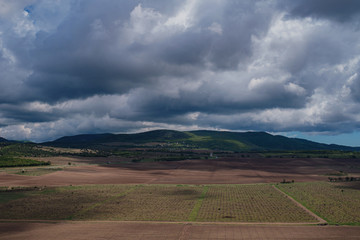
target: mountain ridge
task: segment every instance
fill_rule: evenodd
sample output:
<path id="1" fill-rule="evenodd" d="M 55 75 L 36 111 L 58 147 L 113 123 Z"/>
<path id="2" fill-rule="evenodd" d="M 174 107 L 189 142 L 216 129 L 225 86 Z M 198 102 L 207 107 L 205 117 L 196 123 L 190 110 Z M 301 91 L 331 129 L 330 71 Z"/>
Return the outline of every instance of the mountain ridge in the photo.
<path id="1" fill-rule="evenodd" d="M 10 141 L 4 138 L 0 137 L 0 142 L 8 142 Z"/>
<path id="2" fill-rule="evenodd" d="M 42 145 L 58 147 L 87 147 L 114 144 L 115 146 L 136 145 L 155 143 L 167 143 L 165 142 L 175 143 L 179 142 L 185 146 L 191 146 L 195 148 L 200 148 L 216 150 L 245 151 L 263 151 L 286 150 L 330 150 L 353 151 L 360 151 L 360 147 L 353 147 L 334 144 L 328 144 L 320 143 L 299 138 L 291 138 L 280 135 L 275 135 L 265 132 L 242 132 L 220 131 L 205 130 L 187 131 L 183 131 L 167 130 L 163 129 L 131 134 L 114 134 L 110 133 L 96 134 L 83 134 L 71 136 L 65 136 L 53 141 L 41 143 Z"/>

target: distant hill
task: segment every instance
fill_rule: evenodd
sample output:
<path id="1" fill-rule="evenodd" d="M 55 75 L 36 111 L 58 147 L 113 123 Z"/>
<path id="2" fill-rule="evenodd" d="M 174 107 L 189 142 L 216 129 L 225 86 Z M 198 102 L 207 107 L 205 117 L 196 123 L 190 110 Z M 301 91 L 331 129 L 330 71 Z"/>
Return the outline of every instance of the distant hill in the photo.
<path id="1" fill-rule="evenodd" d="M 88 148 L 99 146 L 134 146 L 164 143 L 175 146 L 187 148 L 196 148 L 217 150 L 240 151 L 271 151 L 284 150 L 288 151 L 301 150 L 330 150 L 353 151 L 360 151 L 360 147 L 352 147 L 330 144 L 324 144 L 297 138 L 290 138 L 278 135 L 274 135 L 264 132 L 242 132 L 210 131 L 204 130 L 184 132 L 169 130 L 156 130 L 147 132 L 132 134 L 87 134 L 63 137 L 51 142 L 42 143 L 44 145 L 58 147 L 65 147 Z"/>
<path id="2" fill-rule="evenodd" d="M 54 141 L 50 142 L 43 143 L 43 145 L 55 146 L 66 147 L 77 147 L 82 146 L 102 144 L 109 143 L 117 143 L 121 145 L 125 145 L 142 144 L 153 142 L 160 142 L 175 141 L 181 139 L 185 139 L 189 138 L 188 134 L 183 132 L 168 130 L 156 130 L 142 133 L 130 134 L 111 134 L 107 133 L 103 134 L 85 134 L 72 136 L 68 136 L 62 137 Z"/>
<path id="3" fill-rule="evenodd" d="M 9 142 L 7 139 L 0 137 L 0 142 Z"/>

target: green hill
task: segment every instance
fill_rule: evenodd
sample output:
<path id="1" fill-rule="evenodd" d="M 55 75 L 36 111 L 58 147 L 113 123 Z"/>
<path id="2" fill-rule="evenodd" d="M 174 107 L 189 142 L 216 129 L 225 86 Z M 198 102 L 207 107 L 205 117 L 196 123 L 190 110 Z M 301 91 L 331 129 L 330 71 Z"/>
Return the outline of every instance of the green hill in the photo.
<path id="1" fill-rule="evenodd" d="M 359 151 L 360 147 L 352 147 L 337 145 L 333 145 L 323 144 L 302 139 L 283 137 L 285 136 L 274 135 L 264 132 L 238 132 L 216 131 L 209 131 L 205 130 L 184 132 L 169 130 L 157 130 L 147 132 L 132 134 L 87 134 L 63 137 L 51 142 L 42 143 L 44 145 L 58 147 L 66 147 L 89 148 L 99 146 L 135 146 L 165 144 L 169 146 L 173 146 L 185 148 L 195 148 L 216 150 L 229 151 L 278 151 L 317 150 Z"/>

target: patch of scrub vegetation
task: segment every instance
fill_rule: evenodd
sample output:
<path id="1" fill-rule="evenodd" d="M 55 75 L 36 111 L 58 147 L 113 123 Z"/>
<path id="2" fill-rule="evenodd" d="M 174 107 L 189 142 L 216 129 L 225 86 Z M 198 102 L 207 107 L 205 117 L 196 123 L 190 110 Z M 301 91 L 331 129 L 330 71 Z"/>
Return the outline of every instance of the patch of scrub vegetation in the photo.
<path id="1" fill-rule="evenodd" d="M 52 154 L 46 151 L 41 150 L 36 144 L 28 143 L 11 143 L 8 142 L 4 143 L 0 143 L 0 168 L 9 167 L 35 166 L 51 165 L 50 161 L 40 161 L 29 158 L 33 157 L 41 157 L 52 156 Z"/>
<path id="2" fill-rule="evenodd" d="M 58 155 L 50 151 L 45 150 L 41 147 L 33 143 L 10 143 L 6 142 L 8 143 L 0 143 L 0 156 L 13 157 L 47 157 L 56 155 Z"/>
<path id="3" fill-rule="evenodd" d="M 52 163 L 49 161 L 41 161 L 30 159 L 17 157 L 1 156 L 0 157 L 0 168 L 9 167 L 13 167 L 32 166 L 40 166 L 49 165 Z"/>
<path id="4" fill-rule="evenodd" d="M 345 159 L 353 158 L 355 159 L 360 158 L 360 152 L 355 151 L 351 151 L 329 150 L 300 150 L 298 151 L 274 151 L 264 152 L 260 153 L 261 156 L 269 158 L 275 157 L 282 158 L 282 157 L 287 158 L 324 158 Z"/>
<path id="5" fill-rule="evenodd" d="M 335 172 L 331 172 L 324 175 L 327 176 L 341 176 L 339 177 L 344 176 L 348 176 L 348 173 L 347 173 L 343 171 L 337 171 Z"/>
<path id="6" fill-rule="evenodd" d="M 331 224 L 360 225 L 360 190 L 352 185 L 355 183 L 340 183 L 318 182 L 311 183 L 298 183 L 286 185 L 278 185 L 277 187 L 301 203 L 306 207 L 318 215 L 326 220 Z"/>
<path id="7" fill-rule="evenodd" d="M 141 153 L 134 151 L 128 151 L 114 150 L 112 153 L 112 155 L 124 157 L 129 158 L 137 157 L 141 155 Z"/>

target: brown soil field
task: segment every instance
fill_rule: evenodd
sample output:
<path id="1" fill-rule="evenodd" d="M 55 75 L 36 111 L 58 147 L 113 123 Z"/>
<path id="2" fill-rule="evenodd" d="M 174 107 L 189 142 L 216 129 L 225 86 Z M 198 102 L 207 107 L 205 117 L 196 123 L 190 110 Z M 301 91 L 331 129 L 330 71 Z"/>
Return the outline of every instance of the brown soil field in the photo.
<path id="1" fill-rule="evenodd" d="M 162 223 L 158 222 L 154 223 L 134 222 L 46 222 L 42 223 L 36 222 L 9 222 L 5 223 L 0 223 L 0 240 L 18 240 L 22 239 L 33 240 L 61 240 L 65 239 L 70 240 L 85 240 L 100 239 L 104 240 L 121 239 L 136 240 L 140 239 L 155 240 L 173 240 L 224 239 L 234 240 L 237 239 L 279 239 L 283 240 L 288 239 L 331 239 L 335 240 L 339 239 L 360 239 L 360 228 L 347 226 L 301 226 L 285 225 L 281 226 L 275 225 L 253 225 L 231 224 L 213 224 L 209 223 L 203 224 L 173 223 Z"/>
<path id="2" fill-rule="evenodd" d="M 328 176 L 326 174 L 342 171 L 353 174 L 351 176 L 359 176 L 360 170 L 359 163 L 354 159 L 318 159 L 278 158 L 223 158 L 203 160 L 190 160 L 167 162 L 137 163 L 129 163 L 120 158 L 67 158 L 45 158 L 44 160 L 50 159 L 58 165 L 66 165 L 69 161 L 73 164 L 65 167 L 63 171 L 58 171 L 48 174 L 40 176 L 22 176 L 8 173 L 5 171 L 0 172 L 0 186 L 52 186 L 71 185 L 98 184 L 136 184 L 143 183 L 166 184 L 234 184 L 257 183 L 274 183 L 282 181 L 283 179 L 290 180 L 297 182 L 326 181 Z"/>

